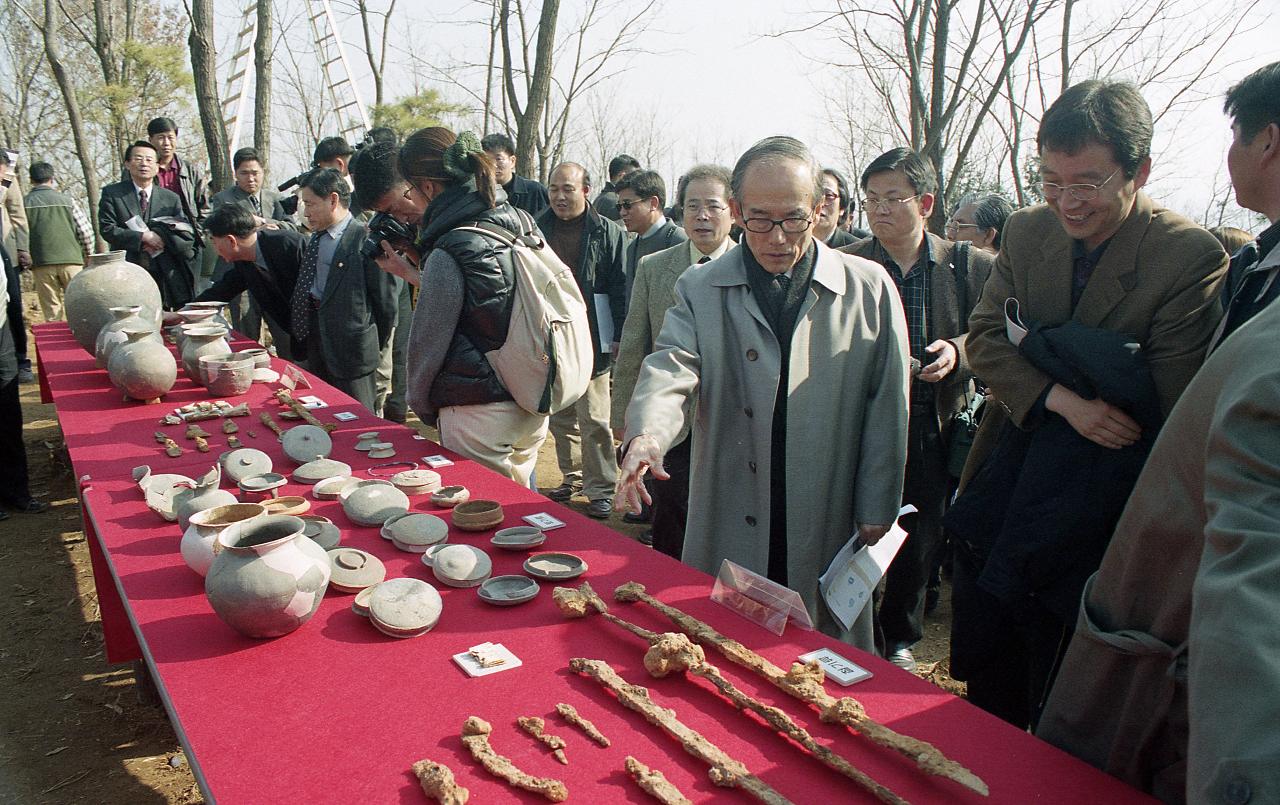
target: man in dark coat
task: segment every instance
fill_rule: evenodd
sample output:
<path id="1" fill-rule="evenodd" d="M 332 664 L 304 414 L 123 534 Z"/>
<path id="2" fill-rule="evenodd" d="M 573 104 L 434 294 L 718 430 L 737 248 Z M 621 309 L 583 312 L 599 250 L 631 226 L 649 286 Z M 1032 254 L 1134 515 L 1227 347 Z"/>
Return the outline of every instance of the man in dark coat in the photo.
<path id="1" fill-rule="evenodd" d="M 567 501 L 579 490 L 589 499 L 587 514 L 600 520 L 608 517 L 612 511 L 612 500 L 617 479 L 616 457 L 610 426 L 610 369 L 625 318 L 626 303 L 623 267 L 625 235 L 619 227 L 596 213 L 587 202 L 591 187 L 589 173 L 578 163 L 562 163 L 551 172 L 551 208 L 535 220 L 555 253 L 572 268 L 588 310 L 595 356 L 592 380 L 583 396 L 573 406 L 551 416 L 549 426 L 555 438 L 557 457 L 564 482 L 546 494 L 554 500 Z M 608 299 L 609 322 L 600 322 L 596 299 L 602 296 Z M 579 460 L 574 461 L 574 445 L 579 446 Z M 610 333 L 606 342 L 601 335 L 606 329 Z"/>
<path id="2" fill-rule="evenodd" d="M 621 219 L 627 230 L 636 236 L 628 243 L 626 258 L 626 296 L 629 303 L 639 260 L 687 240 L 685 232 L 665 215 L 666 197 L 664 180 L 656 171 L 640 170 L 629 174 L 617 184 Z"/>
<path id="3" fill-rule="evenodd" d="M 230 301 L 246 291 L 265 319 L 278 355 L 287 359 L 294 359 L 290 325 L 290 304 L 307 241 L 306 237 L 291 229 L 260 228 L 253 213 L 239 204 L 229 204 L 218 208 L 206 218 L 205 227 L 220 258 L 230 266 L 214 284 L 199 295 L 195 301 Z"/>
<path id="4" fill-rule="evenodd" d="M 176 309 L 192 300 L 195 280 L 194 265 L 196 237 L 178 195 L 159 186 L 155 181 L 157 169 L 156 149 L 149 142 L 139 141 L 127 148 L 124 156 L 129 179 L 104 187 L 99 202 L 99 221 L 102 235 L 112 249 L 126 250 L 126 259 L 147 269 L 158 284 L 165 309 Z"/>
<path id="5" fill-rule="evenodd" d="M 509 136 L 498 133 L 486 135 L 481 141 L 482 147 L 494 160 L 497 181 L 507 194 L 508 201 L 512 206 L 523 210 L 536 217 L 545 211 L 550 204 L 547 188 L 539 182 L 517 174 L 516 146 Z"/>

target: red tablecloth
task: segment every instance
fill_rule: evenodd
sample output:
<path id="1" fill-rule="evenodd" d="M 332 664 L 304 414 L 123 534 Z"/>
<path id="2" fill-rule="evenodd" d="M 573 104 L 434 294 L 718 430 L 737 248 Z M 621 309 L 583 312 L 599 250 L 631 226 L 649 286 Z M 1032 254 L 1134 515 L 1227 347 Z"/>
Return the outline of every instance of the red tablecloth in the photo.
<path id="1" fill-rule="evenodd" d="M 351 596 L 330 590 L 314 620 L 288 636 L 263 642 L 239 637 L 213 614 L 203 594 L 203 580 L 184 565 L 178 552 L 179 529 L 146 509 L 129 471 L 144 462 L 158 472 L 200 473 L 226 446 L 213 420 L 212 452 L 167 459 L 151 436 L 155 431 L 180 432 L 157 423 L 165 411 L 207 395 L 184 378 L 159 406 L 124 403 L 62 323 L 35 328 L 40 359 L 81 485 L 103 615 L 136 634 L 205 796 L 220 803 L 424 803 L 409 768 L 424 756 L 449 764 L 477 801 L 544 801 L 512 790 L 477 768 L 457 738 L 464 719 L 475 714 L 493 723 L 492 745 L 528 772 L 565 780 L 572 801 L 645 802 L 621 768 L 628 753 L 661 771 L 695 801 L 748 798 L 711 785 L 705 766 L 598 686 L 567 669 L 569 657 L 606 658 L 628 681 L 648 686 L 657 700 L 796 803 L 874 801 L 854 785 L 728 704 L 705 683 L 682 677 L 651 680 L 642 667 L 642 642 L 599 620 L 566 622 L 553 607 L 549 583 L 530 604 L 502 609 L 480 603 L 474 590 L 441 588 L 445 612 L 432 633 L 409 641 L 385 637 L 350 611 Z M 907 761 L 843 729 L 820 723 L 815 712 L 709 651 L 707 658 L 741 689 L 785 710 L 816 736 L 911 802 L 1145 802 L 1136 791 L 883 661 L 792 626 L 781 639 L 708 600 L 711 579 L 465 460 L 441 470 L 444 481 L 502 501 L 509 526 L 523 515 L 548 510 L 567 522 L 540 550 L 573 550 L 590 564 L 586 579 L 608 599 L 621 581 L 639 580 L 656 596 L 705 620 L 785 668 L 799 653 L 829 645 L 874 671 L 875 677 L 846 690 L 861 700 L 871 716 L 902 732 L 931 742 L 987 780 L 992 796 L 988 801 L 946 780 L 924 777 Z M 334 431 L 334 457 L 352 464 L 360 476 L 373 461 L 353 449 L 356 433 L 376 428 L 404 460 L 444 451 L 366 413 Z M 343 530 L 343 543 L 372 551 L 385 561 L 391 577 L 405 575 L 432 580 L 417 556 L 400 552 L 370 529 L 352 526 L 336 502 L 313 502 L 311 512 L 331 517 Z M 483 641 L 502 642 L 524 661 L 523 667 L 479 679 L 466 678 L 449 657 Z M 238 419 L 243 443 L 268 452 L 286 474 L 293 466 L 255 414 L 278 409 L 262 385 L 242 397 L 254 406 L 254 417 Z M 518 715 L 542 715 L 551 733 L 565 737 L 570 765 L 562 766 L 513 723 Z M 556 702 L 570 702 L 614 741 L 610 749 L 597 747 L 553 713 Z M 614 613 L 657 631 L 671 630 L 668 622 L 645 606 L 613 603 Z M 340 410 L 363 411 L 338 391 L 318 382 L 313 392 L 332 405 L 316 413 L 324 421 Z M 518 573 L 525 555 L 491 550 L 495 574 Z M 489 535 L 450 530 L 450 541 L 488 547 Z M 436 511 L 421 497 L 413 499 L 413 511 Z M 113 658 L 127 657 L 129 646 L 116 643 Z M 283 493 L 304 494 L 306 487 L 292 483 Z M 846 691 L 829 681 L 833 696 Z"/>

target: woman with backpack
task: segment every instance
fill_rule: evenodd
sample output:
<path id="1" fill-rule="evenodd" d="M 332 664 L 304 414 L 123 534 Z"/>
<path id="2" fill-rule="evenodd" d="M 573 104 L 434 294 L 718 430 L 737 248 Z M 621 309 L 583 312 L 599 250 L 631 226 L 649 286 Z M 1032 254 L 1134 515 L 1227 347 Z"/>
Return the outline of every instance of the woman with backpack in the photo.
<path id="1" fill-rule="evenodd" d="M 458 230 L 477 224 L 493 224 L 516 235 L 529 230 L 497 184 L 494 163 L 471 131 L 456 135 L 445 127 L 429 127 L 410 134 L 399 151 L 398 168 L 409 187 L 403 192 L 426 205 L 416 243 L 421 259 L 420 294 L 409 337 L 408 405 L 425 422 L 436 422 L 444 446 L 528 487 L 547 428 L 547 417 L 530 413 L 515 402 L 484 355 L 505 343 L 511 316 L 515 276 L 510 249 L 495 249 L 494 240 L 472 230 Z"/>

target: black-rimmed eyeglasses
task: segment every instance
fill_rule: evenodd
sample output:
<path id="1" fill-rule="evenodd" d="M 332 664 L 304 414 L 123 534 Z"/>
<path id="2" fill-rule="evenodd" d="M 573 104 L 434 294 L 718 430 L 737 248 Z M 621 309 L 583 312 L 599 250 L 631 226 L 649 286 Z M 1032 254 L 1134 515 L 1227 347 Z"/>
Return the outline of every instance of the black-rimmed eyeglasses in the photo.
<path id="1" fill-rule="evenodd" d="M 759 217 L 755 218 L 748 218 L 743 221 L 743 225 L 746 230 L 759 234 L 769 233 L 776 227 L 780 227 L 784 233 L 797 234 L 806 231 L 812 224 L 812 220 L 804 217 L 791 217 L 783 219 L 773 219 Z"/>

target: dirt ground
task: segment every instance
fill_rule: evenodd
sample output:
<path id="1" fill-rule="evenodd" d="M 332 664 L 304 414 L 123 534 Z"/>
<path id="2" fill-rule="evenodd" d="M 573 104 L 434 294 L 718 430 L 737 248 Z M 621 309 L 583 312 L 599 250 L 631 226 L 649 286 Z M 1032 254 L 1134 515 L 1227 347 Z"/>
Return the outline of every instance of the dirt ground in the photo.
<path id="1" fill-rule="evenodd" d="M 106 664 L 96 594 L 71 467 L 67 464 L 54 407 L 40 404 L 38 385 L 21 386 L 27 448 L 34 494 L 54 505 L 42 515 L 14 515 L 0 525 L 0 621 L 6 625 L 0 638 L 0 685 L 7 694 L 0 696 L 0 805 L 57 805 L 76 803 L 99 805 L 190 805 L 203 802 L 164 709 L 138 685 L 133 668 Z M 946 674 L 946 654 L 950 612 L 949 589 L 945 589 L 940 607 L 927 621 L 925 638 L 915 649 L 920 666 L 917 674 L 954 693 L 964 689 Z M 540 456 L 537 474 L 543 484 L 554 487 L 561 481 L 550 440 Z M 625 524 L 615 512 L 607 524 L 633 539 L 644 527 Z M 42 320 L 32 294 L 24 293 L 29 322 Z M 569 505 L 585 512 L 586 502 L 581 496 Z"/>

